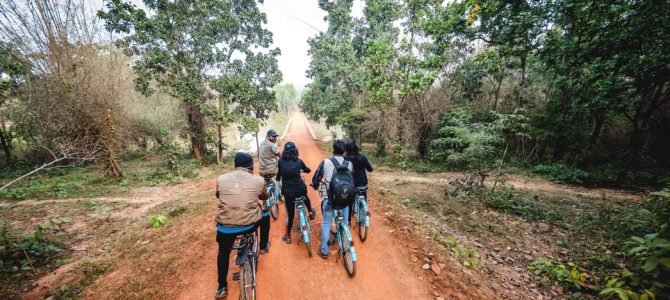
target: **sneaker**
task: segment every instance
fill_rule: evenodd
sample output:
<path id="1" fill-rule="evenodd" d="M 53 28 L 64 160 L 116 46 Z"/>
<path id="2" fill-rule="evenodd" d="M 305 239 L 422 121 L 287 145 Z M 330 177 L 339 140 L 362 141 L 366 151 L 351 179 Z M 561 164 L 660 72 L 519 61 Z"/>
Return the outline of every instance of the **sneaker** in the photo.
<path id="1" fill-rule="evenodd" d="M 269 253 L 270 245 L 270 240 L 269 242 L 268 240 L 267 245 L 265 248 L 260 249 L 259 253 L 262 255 L 265 254 Z"/>
<path id="2" fill-rule="evenodd" d="M 215 300 L 225 299 L 226 298 L 228 294 L 227 292 L 227 288 L 225 287 L 223 288 L 218 289 L 215 295 Z"/>
<path id="3" fill-rule="evenodd" d="M 309 218 L 310 220 L 314 220 L 315 219 L 316 211 L 316 210 L 312 208 L 310 212 L 309 213 Z"/>
<path id="4" fill-rule="evenodd" d="M 282 241 L 286 242 L 288 244 L 292 243 L 291 242 L 291 237 L 286 235 L 285 234 L 282 238 Z"/>
<path id="5" fill-rule="evenodd" d="M 326 254 L 322 253 L 319 249 L 319 251 L 317 251 L 319 256 L 323 259 L 328 259 L 329 255 L 329 253 L 324 253 Z"/>

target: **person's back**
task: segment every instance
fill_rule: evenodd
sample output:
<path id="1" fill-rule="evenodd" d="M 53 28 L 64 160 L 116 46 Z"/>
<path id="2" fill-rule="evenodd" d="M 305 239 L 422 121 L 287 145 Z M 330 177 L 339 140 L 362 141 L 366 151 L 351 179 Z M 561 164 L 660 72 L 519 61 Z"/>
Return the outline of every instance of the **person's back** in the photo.
<path id="1" fill-rule="evenodd" d="M 353 165 L 353 173 L 355 185 L 357 187 L 367 186 L 368 182 L 366 171 L 372 173 L 373 169 L 368 159 L 365 155 L 359 153 L 359 149 L 355 141 L 356 140 L 352 140 L 347 142 L 345 147 L 346 149 L 345 159 L 350 161 Z"/>
<path id="2" fill-rule="evenodd" d="M 216 195 L 218 202 L 217 210 L 215 218 L 216 222 L 216 240 L 218 244 L 217 267 L 218 279 L 218 287 L 215 295 L 215 299 L 224 299 L 227 295 L 227 278 L 231 248 L 237 236 L 255 232 L 260 224 L 261 230 L 261 236 L 260 247 L 267 247 L 268 240 L 263 238 L 269 234 L 269 227 L 264 227 L 262 223 L 262 214 L 259 200 L 264 200 L 269 198 L 264 189 L 265 181 L 261 176 L 252 175 L 253 165 L 253 158 L 248 153 L 237 153 L 234 160 L 235 170 L 222 175 L 217 178 Z"/>
<path id="3" fill-rule="evenodd" d="M 277 158 L 280 154 L 279 148 L 276 143 L 278 134 L 272 129 L 268 131 L 266 138 L 260 145 L 258 150 L 259 152 L 259 169 L 261 175 L 276 175 L 278 171 L 278 165 Z"/>
<path id="4" fill-rule="evenodd" d="M 245 226 L 257 222 L 261 217 L 261 208 L 258 203 L 259 194 L 263 189 L 265 182 L 262 177 L 253 175 L 249 170 L 242 168 L 237 168 L 233 171 L 219 176 L 217 180 L 217 190 L 219 194 L 219 199 L 216 218 L 217 223 L 226 226 Z"/>

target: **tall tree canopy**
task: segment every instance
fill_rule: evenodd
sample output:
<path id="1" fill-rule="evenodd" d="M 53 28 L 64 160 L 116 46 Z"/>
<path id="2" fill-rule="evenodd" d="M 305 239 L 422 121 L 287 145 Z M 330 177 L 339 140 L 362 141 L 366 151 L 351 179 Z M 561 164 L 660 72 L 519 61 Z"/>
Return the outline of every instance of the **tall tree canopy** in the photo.
<path id="1" fill-rule="evenodd" d="M 143 0 L 146 10 L 122 0 L 106 0 L 107 10 L 97 13 L 105 22 L 107 30 L 124 34 L 119 44 L 126 48 L 128 53 L 137 58 L 133 67 L 138 75 L 135 81 L 137 89 L 147 95 L 152 93 L 155 87 L 164 88 L 173 96 L 182 100 L 187 114 L 192 151 L 196 159 L 201 161 L 206 149 L 205 117 L 210 117 L 220 125 L 229 122 L 253 112 L 258 119 L 264 117 L 268 110 L 277 109 L 274 105 L 274 95 L 269 89 L 281 80 L 281 74 L 278 70 L 276 58 L 279 54 L 279 49 L 270 49 L 273 34 L 262 26 L 267 22 L 265 14 L 260 11 L 256 1 L 237 0 L 231 1 L 204 0 L 200 1 L 180 0 L 173 1 Z M 215 98 L 214 90 L 219 91 L 219 110 L 211 104 Z"/>

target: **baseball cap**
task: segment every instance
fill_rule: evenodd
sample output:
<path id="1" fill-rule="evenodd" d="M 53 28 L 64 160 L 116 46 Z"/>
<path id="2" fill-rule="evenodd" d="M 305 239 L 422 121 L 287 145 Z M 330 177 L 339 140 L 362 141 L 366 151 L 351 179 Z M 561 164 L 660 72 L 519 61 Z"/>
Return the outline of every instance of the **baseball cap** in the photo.
<path id="1" fill-rule="evenodd" d="M 275 130 L 271 129 L 267 132 L 267 136 L 275 137 L 278 136 L 277 132 Z"/>

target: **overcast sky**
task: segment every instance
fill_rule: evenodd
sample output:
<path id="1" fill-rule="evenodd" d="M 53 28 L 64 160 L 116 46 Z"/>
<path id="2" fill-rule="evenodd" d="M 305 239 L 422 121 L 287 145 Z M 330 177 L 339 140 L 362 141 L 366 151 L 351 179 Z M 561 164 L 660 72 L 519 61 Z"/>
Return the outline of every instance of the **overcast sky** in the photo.
<path id="1" fill-rule="evenodd" d="M 326 13 L 318 7 L 318 0 L 265 0 L 260 9 L 267 14 L 268 23 L 267 27 L 273 34 L 274 45 L 282 50 L 279 59 L 279 67 L 283 74 L 283 82 L 292 83 L 299 89 L 311 81 L 304 75 L 309 65 L 310 59 L 308 55 L 308 48 L 307 39 L 327 29 L 327 24 L 323 19 Z M 361 1 L 354 1 L 352 15 L 358 17 L 362 15 L 362 9 L 363 5 Z"/>

